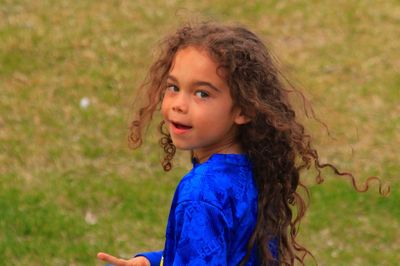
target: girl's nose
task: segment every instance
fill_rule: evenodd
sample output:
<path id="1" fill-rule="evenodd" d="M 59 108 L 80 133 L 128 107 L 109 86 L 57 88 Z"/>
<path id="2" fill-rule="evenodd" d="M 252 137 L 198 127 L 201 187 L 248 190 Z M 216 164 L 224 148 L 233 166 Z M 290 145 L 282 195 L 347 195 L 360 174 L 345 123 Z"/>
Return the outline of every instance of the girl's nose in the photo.
<path id="1" fill-rule="evenodd" d="M 186 98 L 182 96 L 184 95 L 180 95 L 174 102 L 172 106 L 172 110 L 179 113 L 187 113 L 188 109 L 187 99 L 184 99 Z"/>

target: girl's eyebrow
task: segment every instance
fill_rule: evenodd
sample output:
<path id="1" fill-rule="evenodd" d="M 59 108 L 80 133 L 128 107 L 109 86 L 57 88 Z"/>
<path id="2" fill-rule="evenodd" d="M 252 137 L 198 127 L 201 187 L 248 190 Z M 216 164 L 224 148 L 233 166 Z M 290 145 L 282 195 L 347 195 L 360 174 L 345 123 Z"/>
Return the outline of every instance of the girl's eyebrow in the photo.
<path id="1" fill-rule="evenodd" d="M 221 92 L 221 89 L 218 88 L 211 83 L 210 82 L 202 81 L 196 81 L 191 85 L 196 86 L 205 86 L 209 87 L 217 92 Z M 167 75 L 167 79 L 169 79 L 177 83 L 179 83 L 176 77 L 175 77 L 171 75 Z"/>

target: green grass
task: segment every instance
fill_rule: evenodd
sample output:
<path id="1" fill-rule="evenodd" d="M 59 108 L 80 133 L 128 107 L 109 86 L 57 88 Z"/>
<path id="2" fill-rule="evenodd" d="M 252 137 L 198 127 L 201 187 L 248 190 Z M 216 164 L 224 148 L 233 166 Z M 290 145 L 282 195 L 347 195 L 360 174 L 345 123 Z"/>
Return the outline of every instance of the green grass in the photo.
<path id="1" fill-rule="evenodd" d="M 399 261 L 400 239 L 399 185 L 400 105 L 400 42 L 398 38 L 400 25 L 398 1 L 279 1 L 83 1 L 0 1 L 0 265 L 99 265 L 95 256 L 99 250 L 126 257 L 140 251 L 163 248 L 164 229 L 175 184 L 190 166 L 184 153 L 179 155 L 177 168 L 165 175 L 159 164 L 161 153 L 157 145 L 157 136 L 150 131 L 145 145 L 137 152 L 127 149 L 127 131 L 135 89 L 142 80 L 154 54 L 159 37 L 186 20 L 214 19 L 224 22 L 237 22 L 247 25 L 262 37 L 279 57 L 284 70 L 302 89 L 311 101 L 317 114 L 330 128 L 331 138 L 320 124 L 312 120 L 304 120 L 323 161 L 333 162 L 341 169 L 353 172 L 360 183 L 371 175 L 377 175 L 392 185 L 392 195 L 387 198 L 379 197 L 375 182 L 367 193 L 355 193 L 346 179 L 335 177 L 327 170 L 325 184 L 315 185 L 311 172 L 304 177 L 312 192 L 312 203 L 300 231 L 301 240 L 315 255 L 320 265 L 395 265 Z M 86 97 L 91 101 L 86 109 L 80 107 L 80 100 Z"/>

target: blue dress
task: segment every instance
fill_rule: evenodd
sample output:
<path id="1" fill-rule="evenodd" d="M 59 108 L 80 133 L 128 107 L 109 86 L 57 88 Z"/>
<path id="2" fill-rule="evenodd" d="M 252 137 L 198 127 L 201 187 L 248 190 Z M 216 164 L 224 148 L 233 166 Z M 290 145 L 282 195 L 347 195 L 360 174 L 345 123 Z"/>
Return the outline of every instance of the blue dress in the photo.
<path id="1" fill-rule="evenodd" d="M 247 253 L 247 243 L 256 225 L 258 195 L 251 168 L 251 163 L 245 155 L 239 154 L 214 154 L 204 163 L 194 163 L 193 168 L 179 183 L 174 196 L 167 225 L 165 246 L 163 251 L 143 253 L 136 256 L 144 256 L 148 258 L 152 266 L 163 264 L 164 266 L 175 265 L 238 265 Z M 254 248 L 246 265 L 259 265 L 256 248 Z M 268 246 L 274 257 L 278 257 L 277 241 L 271 241 Z"/>

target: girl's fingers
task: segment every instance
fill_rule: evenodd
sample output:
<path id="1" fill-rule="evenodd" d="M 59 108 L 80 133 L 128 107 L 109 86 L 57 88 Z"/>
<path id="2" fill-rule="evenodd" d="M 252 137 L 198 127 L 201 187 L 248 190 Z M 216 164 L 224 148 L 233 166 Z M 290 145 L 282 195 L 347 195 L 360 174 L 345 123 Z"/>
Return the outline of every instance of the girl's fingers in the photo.
<path id="1" fill-rule="evenodd" d="M 97 255 L 97 258 L 101 260 L 105 261 L 112 264 L 116 266 L 127 266 L 129 265 L 127 260 L 120 259 L 109 254 L 101 252 L 100 251 Z"/>

